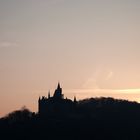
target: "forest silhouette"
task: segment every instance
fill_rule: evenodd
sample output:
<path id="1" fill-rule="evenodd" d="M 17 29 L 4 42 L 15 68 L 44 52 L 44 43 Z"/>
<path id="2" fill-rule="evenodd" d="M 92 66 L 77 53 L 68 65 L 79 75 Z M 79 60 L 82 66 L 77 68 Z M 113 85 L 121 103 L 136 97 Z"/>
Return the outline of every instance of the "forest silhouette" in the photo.
<path id="1" fill-rule="evenodd" d="M 76 106 L 74 111 L 63 115 L 58 115 L 54 113 L 53 115 L 49 116 L 41 116 L 37 113 L 32 112 L 25 107 L 19 110 L 14 111 L 10 113 L 4 117 L 0 119 L 0 137 L 5 140 L 10 139 L 14 140 L 16 139 L 20 140 L 33 139 L 47 140 L 60 139 L 65 139 L 65 140 L 69 139 L 73 140 L 74 139 L 84 139 L 89 140 L 87 139 L 100 140 L 123 140 L 132 139 L 130 140 L 140 139 L 140 104 L 136 102 L 132 102 L 125 100 L 120 100 L 108 97 L 109 98 L 101 97 L 99 98 L 91 98 L 78 101 L 77 102 Z"/>

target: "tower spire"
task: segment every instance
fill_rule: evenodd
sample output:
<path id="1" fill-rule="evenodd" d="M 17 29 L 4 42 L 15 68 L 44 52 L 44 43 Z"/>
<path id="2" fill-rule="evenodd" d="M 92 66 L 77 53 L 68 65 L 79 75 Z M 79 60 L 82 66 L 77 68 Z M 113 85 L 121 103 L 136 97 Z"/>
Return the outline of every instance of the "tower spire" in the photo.
<path id="1" fill-rule="evenodd" d="M 54 97 L 58 99 L 62 99 L 63 98 L 62 89 L 60 86 L 60 85 L 59 81 L 58 84 L 57 88 L 54 93 Z"/>
<path id="2" fill-rule="evenodd" d="M 60 82 L 58 82 L 57 90 L 58 89 L 60 89 Z"/>

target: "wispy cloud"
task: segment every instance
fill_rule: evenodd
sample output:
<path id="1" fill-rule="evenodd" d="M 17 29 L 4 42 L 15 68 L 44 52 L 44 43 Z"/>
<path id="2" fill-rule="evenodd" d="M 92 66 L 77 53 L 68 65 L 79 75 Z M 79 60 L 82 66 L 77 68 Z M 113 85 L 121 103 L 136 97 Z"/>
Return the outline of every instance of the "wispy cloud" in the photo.
<path id="1" fill-rule="evenodd" d="M 96 69 L 97 70 L 93 72 L 89 77 L 88 79 L 87 77 L 87 81 L 86 79 L 82 86 L 83 88 L 88 89 L 100 89 L 101 86 L 102 88 L 102 84 L 106 84 L 110 79 L 111 81 L 111 79 L 114 75 L 114 73 L 111 69 L 101 66 L 100 67 Z"/>
<path id="2" fill-rule="evenodd" d="M 53 4 L 61 3 L 67 0 L 49 0 L 50 3 Z"/>
<path id="3" fill-rule="evenodd" d="M 0 48 L 6 48 L 13 47 L 17 47 L 18 46 L 16 42 L 5 41 L 1 41 L 0 44 Z"/>
<path id="4" fill-rule="evenodd" d="M 106 80 L 108 80 L 112 77 L 114 73 L 110 70 L 107 75 L 106 78 Z"/>

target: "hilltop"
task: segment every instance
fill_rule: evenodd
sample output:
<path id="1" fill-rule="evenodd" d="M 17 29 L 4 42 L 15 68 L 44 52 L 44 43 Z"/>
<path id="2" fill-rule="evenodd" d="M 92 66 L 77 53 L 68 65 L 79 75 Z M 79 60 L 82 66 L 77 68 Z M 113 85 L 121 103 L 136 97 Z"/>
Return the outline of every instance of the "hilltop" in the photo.
<path id="1" fill-rule="evenodd" d="M 32 112 L 25 108 L 13 112 L 3 118 L 0 119 L 0 127 L 1 137 L 4 137 L 4 139 L 10 139 L 8 138 L 19 139 L 49 139 L 90 139 L 97 140 L 106 139 L 110 140 L 111 139 L 115 140 L 116 139 L 122 140 L 129 139 L 138 139 L 140 135 L 139 133 L 140 127 L 140 104 L 136 102 L 132 102 L 125 100 L 117 100 L 119 99 L 100 97 L 102 98 L 91 98 L 78 101 L 77 102 L 76 110 L 70 114 L 60 116 L 56 115 L 43 117 L 38 114 Z"/>

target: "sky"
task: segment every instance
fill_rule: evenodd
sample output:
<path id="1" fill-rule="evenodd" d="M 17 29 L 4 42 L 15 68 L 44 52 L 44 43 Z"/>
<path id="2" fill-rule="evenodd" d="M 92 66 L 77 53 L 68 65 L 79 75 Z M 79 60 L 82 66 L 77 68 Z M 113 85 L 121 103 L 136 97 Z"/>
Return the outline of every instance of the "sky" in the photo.
<path id="1" fill-rule="evenodd" d="M 0 0 L 0 116 L 2 116 L 13 110 L 18 109 L 25 105 L 26 106 L 33 111 L 37 112 L 37 101 L 39 96 L 47 96 L 48 91 L 50 90 L 52 95 L 57 85 L 58 81 L 62 84 L 64 96 L 73 99 L 73 95 L 79 99 L 104 96 L 140 102 L 140 49 L 140 0 Z"/>

